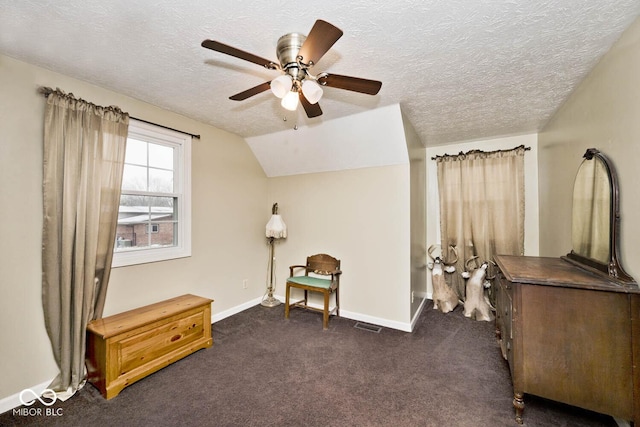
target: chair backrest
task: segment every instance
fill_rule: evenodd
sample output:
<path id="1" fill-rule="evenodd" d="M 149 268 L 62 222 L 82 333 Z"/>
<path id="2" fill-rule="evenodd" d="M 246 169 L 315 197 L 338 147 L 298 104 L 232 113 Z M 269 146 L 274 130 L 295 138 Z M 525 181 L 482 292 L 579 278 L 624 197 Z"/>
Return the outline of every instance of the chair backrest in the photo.
<path id="1" fill-rule="evenodd" d="M 318 254 L 307 257 L 306 268 L 306 273 L 313 273 L 317 274 L 326 275 L 331 274 L 331 272 L 340 269 L 340 260 L 326 254 Z"/>

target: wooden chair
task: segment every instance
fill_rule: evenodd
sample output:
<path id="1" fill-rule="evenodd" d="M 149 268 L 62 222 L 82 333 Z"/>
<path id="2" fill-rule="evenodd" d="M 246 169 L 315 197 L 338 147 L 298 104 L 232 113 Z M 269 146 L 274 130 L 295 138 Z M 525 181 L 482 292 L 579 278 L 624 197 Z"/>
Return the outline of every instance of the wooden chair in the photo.
<path id="1" fill-rule="evenodd" d="M 340 266 L 340 260 L 326 254 L 317 254 L 307 258 L 306 265 L 296 265 L 290 266 L 290 276 L 286 283 L 285 312 L 285 318 L 289 318 L 290 307 L 300 307 L 324 313 L 323 314 L 323 329 L 328 329 L 329 315 L 335 313 L 339 317 L 339 281 L 341 273 Z M 308 291 L 319 292 L 324 295 L 324 306 L 322 310 L 308 305 Z M 291 287 L 304 290 L 304 298 L 294 303 L 289 303 Z M 335 306 L 333 310 L 329 311 L 329 303 L 330 295 L 335 292 Z M 304 275 L 294 276 L 294 271 L 304 269 Z M 318 276 L 327 276 L 327 278 L 317 277 Z M 315 274 L 311 277 L 309 273 Z"/>

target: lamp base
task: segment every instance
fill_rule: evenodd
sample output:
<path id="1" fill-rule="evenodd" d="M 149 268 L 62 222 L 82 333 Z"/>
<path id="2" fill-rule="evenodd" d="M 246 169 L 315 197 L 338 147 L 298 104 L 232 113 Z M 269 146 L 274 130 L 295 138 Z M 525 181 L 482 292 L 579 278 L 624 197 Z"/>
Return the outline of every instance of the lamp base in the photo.
<path id="1" fill-rule="evenodd" d="M 267 296 L 262 300 L 261 305 L 267 307 L 275 307 L 282 303 L 279 300 L 272 296 Z"/>

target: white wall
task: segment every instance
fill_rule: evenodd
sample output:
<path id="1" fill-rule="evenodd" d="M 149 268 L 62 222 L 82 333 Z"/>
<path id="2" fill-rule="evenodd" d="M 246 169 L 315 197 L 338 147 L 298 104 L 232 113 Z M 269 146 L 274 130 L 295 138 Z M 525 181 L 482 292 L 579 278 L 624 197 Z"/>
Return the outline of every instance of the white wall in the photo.
<path id="1" fill-rule="evenodd" d="M 0 399 L 28 387 L 52 379 L 57 372 L 50 345 L 44 326 L 41 298 L 42 172 L 43 97 L 36 94 L 37 82 L 44 72 L 0 55 L 0 149 L 0 197 L 3 206 L 0 223 L 0 314 Z"/>
<path id="2" fill-rule="evenodd" d="M 410 160 L 410 201 L 411 247 L 410 251 L 411 261 L 411 286 L 409 298 L 411 305 L 410 315 L 413 324 L 417 319 L 420 313 L 420 307 L 424 305 L 427 275 L 426 230 L 426 152 L 423 143 L 408 119 L 403 115 L 404 132 Z"/>
<path id="3" fill-rule="evenodd" d="M 0 198 L 3 202 L 0 223 L 0 352 L 0 413 L 19 401 L 11 401 L 22 389 L 50 381 L 57 372 L 44 326 L 41 298 L 42 157 L 43 118 L 45 98 L 37 93 L 38 86 L 57 87 L 100 105 L 118 105 L 133 116 L 200 135 L 202 139 L 193 141 L 192 193 L 193 197 L 192 236 L 192 257 L 173 261 L 113 269 L 106 302 L 105 315 L 111 314 L 186 293 L 193 293 L 214 299 L 213 316 L 219 316 L 260 298 L 264 290 L 263 262 L 264 226 L 263 208 L 267 203 L 267 177 L 242 138 L 107 90 L 0 55 Z M 248 280 L 249 289 L 242 289 L 243 278 Z"/>
<path id="4" fill-rule="evenodd" d="M 571 248 L 571 207 L 574 178 L 587 148 L 597 148 L 609 157 L 617 171 L 620 189 L 621 240 L 620 245 L 623 268 L 638 281 L 640 277 L 640 223 L 637 218 L 640 210 L 640 187 L 638 183 L 638 170 L 640 162 L 640 20 L 639 18 L 625 32 L 557 112 L 539 136 L 540 200 L 540 231 L 541 253 L 546 256 L 558 256 L 567 254 Z"/>
<path id="5" fill-rule="evenodd" d="M 300 127 L 296 130 L 292 129 L 265 135 L 247 138 L 248 143 L 268 177 L 272 177 L 310 173 L 347 170 L 361 168 L 404 164 L 408 163 L 407 147 L 403 133 L 403 121 L 398 103 L 388 106 L 356 114 L 346 117 L 325 121 L 320 125 Z"/>
<path id="6" fill-rule="evenodd" d="M 278 287 L 275 294 L 284 296 L 284 287 L 289 265 L 304 264 L 306 256 L 318 253 L 327 253 L 341 260 L 343 273 L 341 279 L 340 296 L 341 316 L 403 330 L 409 330 L 410 255 L 409 179 L 409 165 L 392 166 L 269 178 L 269 201 L 279 203 L 279 212 L 288 226 L 288 238 L 276 245 Z"/>
<path id="7" fill-rule="evenodd" d="M 269 178 L 268 213 L 272 203 L 278 202 L 280 212 L 288 226 L 289 237 L 276 246 L 278 287 L 275 293 L 282 298 L 289 265 L 303 264 L 307 255 L 325 252 L 342 260 L 341 300 L 341 316 L 404 330 L 410 330 L 411 246 L 409 152 L 400 108 L 397 104 L 344 118 L 323 122 L 322 126 L 306 127 L 247 139 Z M 316 296 L 311 302 L 319 304 L 320 300 Z"/>
<path id="8" fill-rule="evenodd" d="M 524 165 L 525 185 L 525 255 L 534 256 L 539 255 L 539 242 L 538 237 L 539 231 L 538 188 L 538 143 L 536 134 L 512 136 L 493 139 L 461 142 L 453 144 L 426 148 L 427 162 L 427 246 L 440 243 L 440 223 L 437 172 L 436 162 L 430 159 L 434 156 L 448 154 L 455 154 L 475 149 L 488 151 L 513 148 L 522 145 L 532 148 L 526 152 Z M 428 284 L 427 293 L 430 299 L 433 292 L 430 275 L 428 275 Z"/>

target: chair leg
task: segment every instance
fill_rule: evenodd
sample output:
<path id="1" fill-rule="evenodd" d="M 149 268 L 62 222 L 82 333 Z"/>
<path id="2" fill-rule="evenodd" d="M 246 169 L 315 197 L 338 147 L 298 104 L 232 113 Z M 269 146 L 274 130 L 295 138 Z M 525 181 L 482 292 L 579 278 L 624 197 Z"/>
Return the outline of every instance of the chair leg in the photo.
<path id="1" fill-rule="evenodd" d="M 339 308 L 340 307 L 339 300 L 339 288 L 336 288 L 335 294 L 336 308 L 336 316 L 338 316 L 340 315 Z"/>
<path id="2" fill-rule="evenodd" d="M 285 318 L 289 319 L 289 312 L 290 306 L 289 308 L 290 289 L 290 285 L 288 284 L 286 285 L 285 300 L 285 309 L 284 307 Z"/>
<path id="3" fill-rule="evenodd" d="M 323 322 L 323 329 L 328 329 L 329 313 L 329 296 L 330 296 L 329 292 L 324 292 L 324 301 Z"/>

